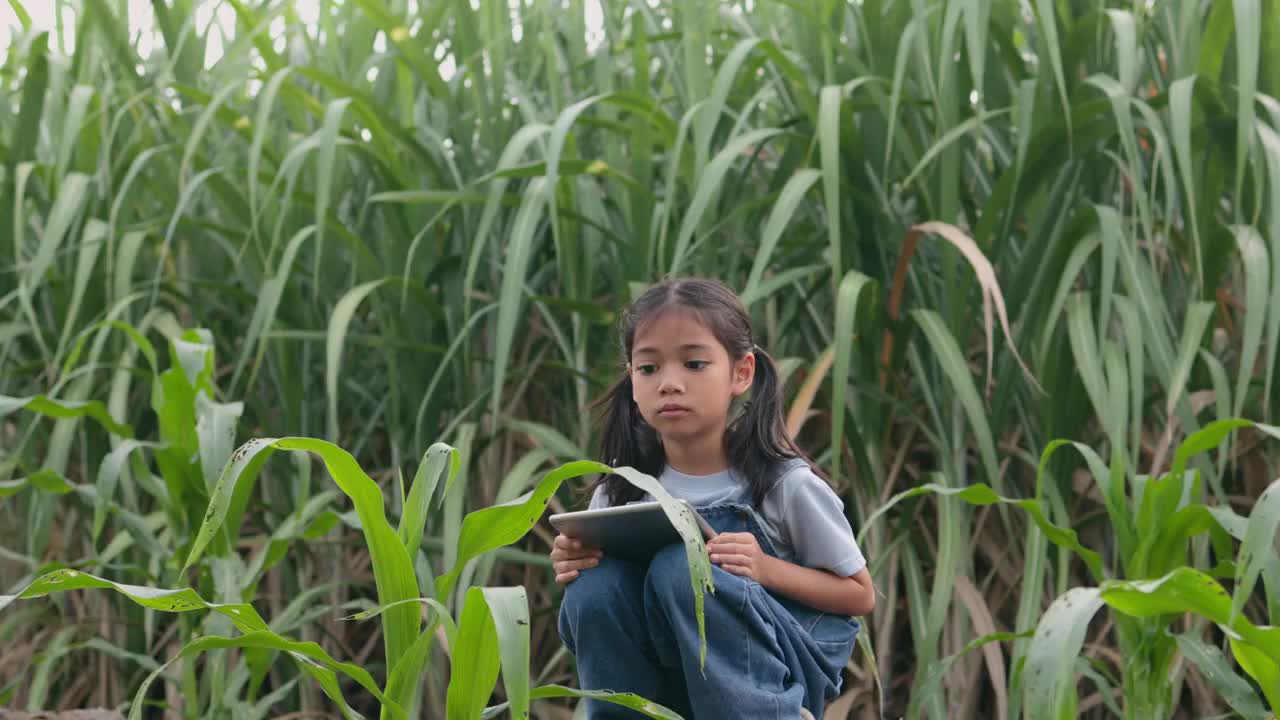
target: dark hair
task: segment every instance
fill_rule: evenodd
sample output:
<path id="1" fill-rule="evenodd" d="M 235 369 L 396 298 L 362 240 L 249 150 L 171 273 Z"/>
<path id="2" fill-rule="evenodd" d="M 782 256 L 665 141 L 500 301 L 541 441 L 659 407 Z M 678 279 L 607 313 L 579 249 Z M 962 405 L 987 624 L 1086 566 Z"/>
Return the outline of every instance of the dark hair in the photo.
<path id="1" fill-rule="evenodd" d="M 748 313 L 734 292 L 723 284 L 709 279 L 685 278 L 667 280 L 649 288 L 624 311 L 618 324 L 624 364 L 622 377 L 593 405 L 604 408 L 600 461 L 615 467 L 629 466 L 656 478 L 666 464 L 665 452 L 658 434 L 644 419 L 633 401 L 631 376 L 625 365 L 630 360 L 638 330 L 670 308 L 681 308 L 692 313 L 716 337 L 734 362 L 752 352 L 757 360 L 750 398 L 739 416 L 731 421 L 724 436 L 725 452 L 732 467 L 748 481 L 753 505 L 758 509 L 778 478 L 777 463 L 794 458 L 808 459 L 787 434 L 783 418 L 782 395 L 777 367 L 767 353 L 754 343 Z M 595 486 L 603 485 L 610 505 L 618 505 L 643 498 L 644 493 L 621 477 L 612 475 L 602 478 Z"/>

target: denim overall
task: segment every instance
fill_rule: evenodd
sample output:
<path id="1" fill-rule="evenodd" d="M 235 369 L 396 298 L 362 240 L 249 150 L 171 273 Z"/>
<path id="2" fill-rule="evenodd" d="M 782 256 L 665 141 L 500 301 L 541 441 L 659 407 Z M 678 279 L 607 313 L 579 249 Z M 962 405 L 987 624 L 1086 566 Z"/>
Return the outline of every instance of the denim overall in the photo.
<path id="1" fill-rule="evenodd" d="M 800 603 L 769 592 L 758 583 L 712 565 L 715 592 L 705 594 L 706 670 L 699 668 L 699 637 L 685 547 L 678 542 L 660 550 L 646 566 L 605 555 L 596 567 L 587 569 L 565 587 L 558 628 L 564 644 L 577 659 L 581 688 L 635 693 L 696 720 L 798 719 L 802 705 L 820 719 L 825 705 L 839 693 L 842 671 L 850 657 L 859 624 L 852 618 L 821 613 Z M 752 508 L 737 504 L 722 504 L 697 509 L 717 532 L 752 532 L 764 552 L 777 557 Z M 589 719 L 644 718 L 640 713 L 604 701 L 588 700 Z"/>

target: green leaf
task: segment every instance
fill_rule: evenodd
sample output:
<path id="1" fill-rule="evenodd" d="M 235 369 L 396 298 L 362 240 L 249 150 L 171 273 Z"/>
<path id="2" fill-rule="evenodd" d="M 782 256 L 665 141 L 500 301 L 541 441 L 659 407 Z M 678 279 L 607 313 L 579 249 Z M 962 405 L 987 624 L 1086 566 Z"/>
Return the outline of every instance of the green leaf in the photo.
<path id="1" fill-rule="evenodd" d="M 587 691 L 558 685 L 547 685 L 532 689 L 530 696 L 532 700 L 571 698 L 602 701 L 634 710 L 657 720 L 683 720 L 682 716 L 659 704 L 631 693 L 620 693 L 604 690 Z M 507 702 L 486 710 L 482 717 L 486 720 L 497 717 L 508 708 Z"/>
<path id="2" fill-rule="evenodd" d="M 416 694 L 423 672 L 427 665 L 438 628 L 443 625 L 446 632 L 446 638 L 451 648 L 457 645 L 458 630 L 447 609 L 440 602 L 433 599 L 421 598 L 396 602 L 386 606 L 382 606 L 353 617 L 359 617 L 365 615 L 372 617 L 393 606 L 409 603 L 423 603 L 433 612 L 431 620 L 388 676 L 386 694 L 412 712 Z"/>
<path id="3" fill-rule="evenodd" d="M 1039 26 L 1043 33 L 1044 46 L 1036 56 L 1043 58 L 1047 54 L 1062 107 L 1063 115 L 1070 130 L 1072 109 L 1067 93 L 1063 57 L 1059 39 L 1055 6 L 1053 0 L 1035 0 L 1034 7 Z"/>
<path id="4" fill-rule="evenodd" d="M 1029 499 L 1011 499 L 1000 496 L 986 484 L 976 483 L 963 487 L 950 487 L 935 483 L 927 483 L 896 494 L 865 519 L 859 538 L 860 543 L 872 524 L 903 500 L 931 493 L 946 497 L 955 497 L 973 505 L 982 506 L 1000 503 L 1013 505 L 1027 512 L 1049 539 L 1056 544 L 1076 553 L 1084 560 L 1096 579 L 1104 576 L 1100 556 L 1095 552 L 1081 545 L 1074 530 L 1059 527 L 1048 521 L 1040 501 Z"/>
<path id="5" fill-rule="evenodd" d="M 446 715 L 448 720 L 475 720 L 480 718 L 496 683 L 500 666 L 498 635 L 482 588 L 469 588 L 458 626 L 457 642 L 453 649 L 450 683 L 448 687 Z"/>
<path id="6" fill-rule="evenodd" d="M 530 690 L 530 617 L 526 590 L 522 587 L 481 588 L 482 595 L 491 615 L 496 633 L 504 687 L 508 700 L 511 718 L 526 720 L 529 716 Z"/>
<path id="7" fill-rule="evenodd" d="M 835 354 L 832 377 L 832 403 L 831 432 L 832 438 L 831 479 L 838 482 L 844 443 L 844 425 L 846 417 L 846 394 L 850 384 L 849 372 L 852 365 L 853 345 L 858 338 L 856 325 L 860 309 L 865 309 L 868 303 L 873 303 L 879 286 L 868 277 L 856 271 L 849 271 L 841 281 L 837 294 L 834 332 Z"/>
<path id="8" fill-rule="evenodd" d="M 994 358 L 994 323 L 998 320 L 1010 351 L 1026 378 L 1037 391 L 1043 390 L 1019 354 L 1009 322 L 1005 301 L 993 265 L 971 237 L 954 225 L 941 222 L 925 222 L 910 228 L 909 234 L 936 235 L 951 244 L 961 254 L 972 269 L 982 291 L 983 328 L 986 344 L 987 394 L 990 395 Z"/>
<path id="9" fill-rule="evenodd" d="M 95 218 L 91 218 L 86 222 L 79 245 L 72 296 L 65 312 L 62 334 L 60 338 L 56 355 L 61 356 L 73 327 L 75 326 L 87 288 L 97 268 L 99 254 L 106 241 L 109 230 L 107 224 Z"/>
<path id="10" fill-rule="evenodd" d="M 614 468 L 612 472 L 624 478 L 631 484 L 644 491 L 658 502 L 672 525 L 679 533 L 684 543 L 695 602 L 695 612 L 699 628 L 700 644 L 700 667 L 705 667 L 706 657 L 706 635 L 704 609 L 704 596 L 707 591 L 714 593 L 714 584 L 710 562 L 700 527 L 689 508 L 669 494 L 655 478 L 628 467 Z"/>
<path id="11" fill-rule="evenodd" d="M 1187 308 L 1181 340 L 1179 344 L 1170 382 L 1166 389 L 1168 393 L 1166 405 L 1166 414 L 1173 415 L 1178 402 L 1186 392 L 1186 385 L 1190 370 L 1215 308 L 1215 304 L 1208 302 L 1193 303 Z"/>
<path id="12" fill-rule="evenodd" d="M 554 456 L 566 459 L 580 458 L 588 454 L 557 430 L 544 424 L 528 421 L 511 419 L 506 421 L 506 425 L 511 431 L 525 433 L 537 442 L 539 446 Z"/>
<path id="13" fill-rule="evenodd" d="M 1246 168 L 1246 160 L 1250 154 L 1254 141 L 1255 97 L 1259 72 L 1258 62 L 1260 57 L 1261 29 L 1264 23 L 1272 23 L 1276 20 L 1273 16 L 1264 20 L 1261 0 L 1233 0 L 1233 5 L 1235 52 L 1237 63 L 1235 79 L 1237 85 L 1235 161 L 1236 172 L 1235 195 L 1241 197 Z"/>
<path id="14" fill-rule="evenodd" d="M 1242 613 L 1244 607 L 1252 595 L 1259 577 L 1268 562 L 1275 562 L 1277 555 L 1275 548 L 1280 526 L 1280 480 L 1275 480 L 1259 497 L 1251 510 L 1236 565 L 1235 585 L 1231 613 L 1233 620 Z"/>
<path id="15" fill-rule="evenodd" d="M 746 308 L 750 309 L 756 303 L 769 298 L 798 282 L 814 277 L 818 273 L 829 269 L 824 265 L 816 264 L 789 268 L 769 277 L 753 287 L 750 292 L 744 292 L 740 294 L 739 299 Z"/>
<path id="16" fill-rule="evenodd" d="M 272 67 L 272 75 L 258 95 L 258 106 L 253 125 L 253 135 L 248 155 L 247 172 L 247 187 L 256 188 L 259 182 L 259 170 L 268 133 L 272 126 L 270 114 L 273 110 L 281 87 L 291 74 L 293 69 L 286 67 L 277 69 L 270 59 L 274 52 L 269 42 L 258 41 L 259 49 Z M 251 223 L 256 228 L 259 216 L 259 198 L 257 192 L 249 192 Z M 239 0 L 231 0 L 238 14 L 245 11 Z"/>
<path id="17" fill-rule="evenodd" d="M 28 293 L 33 292 L 43 281 L 45 274 L 52 266 L 61 246 L 90 196 L 90 177 L 82 173 L 70 173 L 61 183 L 53 206 L 50 210 L 35 256 L 30 259 L 24 283 Z"/>
<path id="18" fill-rule="evenodd" d="M 352 102 L 352 98 L 343 97 L 333 100 L 326 108 L 322 126 L 318 133 L 320 141 L 316 170 L 317 183 L 315 208 L 316 248 L 313 258 L 313 280 L 318 286 L 321 282 L 320 271 L 324 254 L 324 244 L 333 184 L 338 138 L 347 108 Z"/>
<path id="19" fill-rule="evenodd" d="M 1175 635 L 1180 651 L 1199 670 L 1201 675 L 1221 698 L 1234 710 L 1248 720 L 1266 720 L 1271 716 L 1261 704 L 1247 680 L 1235 673 L 1222 653 L 1218 648 L 1208 644 L 1191 632 Z"/>
<path id="20" fill-rule="evenodd" d="M 464 517 L 457 541 L 457 557 L 453 567 L 436 580 L 436 596 L 447 599 L 467 561 L 488 551 L 514 543 L 526 535 L 542 516 L 551 498 L 565 480 L 591 474 L 613 472 L 607 465 L 589 461 L 579 461 L 566 464 L 548 473 L 533 491 L 512 502 L 475 511 Z"/>
<path id="21" fill-rule="evenodd" d="M 1242 616 L 1232 617 L 1232 598 L 1217 581 L 1206 573 L 1187 567 L 1181 567 L 1158 579 L 1135 581 L 1106 581 L 1100 587 L 1101 599 L 1113 608 L 1135 617 L 1146 618 L 1191 612 L 1218 624 L 1231 636 L 1236 637 L 1254 647 L 1273 663 L 1280 663 L 1280 627 L 1257 627 Z"/>
<path id="22" fill-rule="evenodd" d="M 1075 717 L 1077 700 L 1074 676 L 1075 661 L 1080 652 L 1090 621 L 1103 604 L 1097 588 L 1077 587 L 1069 590 L 1056 599 L 1041 618 L 1029 647 L 1026 666 L 1023 675 L 1026 680 L 1023 696 L 1028 720 L 1064 720 Z"/>
<path id="23" fill-rule="evenodd" d="M 437 63 L 425 50 L 428 46 L 425 38 L 414 37 L 402 19 L 394 15 L 381 0 L 356 0 L 359 5 L 386 35 L 399 51 L 402 58 L 415 75 L 425 83 L 430 94 L 437 98 L 448 98 L 451 94 L 440 74 Z M 429 32 L 435 31 L 428 22 L 426 29 Z"/>
<path id="24" fill-rule="evenodd" d="M 398 528 L 398 533 L 409 557 L 415 559 L 421 541 L 432 499 L 441 478 L 445 472 L 447 462 L 448 478 L 444 495 L 448 490 L 459 472 L 461 461 L 458 452 L 449 445 L 442 443 L 435 443 L 424 454 L 415 475 Z"/>
<path id="25" fill-rule="evenodd" d="M 1250 645 L 1234 638 L 1228 638 L 1234 656 L 1242 669 L 1258 682 L 1272 710 L 1280 708 L 1280 665 L 1273 657 L 1269 657 L 1262 648 Z"/>
<path id="26" fill-rule="evenodd" d="M 546 201 L 545 193 L 555 194 L 554 186 L 549 185 L 546 178 L 536 178 L 527 187 L 513 224 L 506 248 L 506 260 L 503 270 L 496 325 L 492 394 L 490 400 L 490 412 L 495 419 L 499 418 L 503 400 L 503 391 L 524 299 L 528 268 L 536 240 L 536 233 Z"/>
<path id="27" fill-rule="evenodd" d="M 1179 446 L 1176 451 L 1170 474 L 1176 476 L 1181 476 L 1190 458 L 1220 445 L 1232 431 L 1245 427 L 1250 427 L 1280 440 L 1280 427 L 1272 426 L 1241 419 L 1224 419 L 1210 424 L 1187 437 Z"/>
<path id="28" fill-rule="evenodd" d="M 325 379 L 326 396 L 328 401 L 328 437 L 332 440 L 337 440 L 339 399 L 338 379 L 341 367 L 342 353 L 350 323 L 360 303 L 373 291 L 391 279 L 383 278 L 360 284 L 350 289 L 338 302 L 331 313 L 327 330 L 325 346 L 326 350 Z"/>
<path id="29" fill-rule="evenodd" d="M 50 469 L 43 469 L 26 477 L 7 481 L 0 481 L 0 498 L 7 498 L 16 495 L 29 487 L 45 492 L 59 495 L 68 493 L 74 490 L 74 486 L 64 477 Z"/>
<path id="30" fill-rule="evenodd" d="M 953 393 L 963 409 L 976 440 L 984 468 L 992 484 L 999 487 L 1002 482 L 987 413 L 974 382 L 968 365 L 956 341 L 939 315 L 930 309 L 916 309 L 911 314 L 923 331 L 937 357 L 940 366 L 950 382 Z"/>
<path id="31" fill-rule="evenodd" d="M 1203 264 L 1199 221 L 1197 215 L 1198 209 L 1196 180 L 1197 174 L 1193 161 L 1191 130 L 1193 119 L 1192 102 L 1196 76 L 1192 75 L 1179 79 L 1169 86 L 1170 130 L 1174 152 L 1186 197 L 1186 207 L 1189 214 L 1195 272 L 1198 281 L 1203 282 Z"/>
<path id="32" fill-rule="evenodd" d="M 761 144 L 781 131 L 774 128 L 763 128 L 749 131 L 729 141 L 725 146 L 708 164 L 700 176 L 693 197 L 681 223 L 668 272 L 673 275 L 680 273 L 690 246 L 694 233 L 702 221 L 703 217 L 724 184 L 724 178 L 733 163 L 739 161 L 748 148 Z"/>
<path id="33" fill-rule="evenodd" d="M 1244 325 L 1240 348 L 1239 371 L 1234 393 L 1234 403 L 1231 410 L 1233 416 L 1242 416 L 1249 386 L 1253 380 L 1258 356 L 1261 348 L 1264 326 L 1269 311 L 1274 314 L 1280 310 L 1268 307 L 1268 299 L 1270 292 L 1270 258 L 1262 237 L 1254 227 L 1236 226 L 1233 230 L 1245 279 L 1245 308 Z M 1280 237 L 1275 241 L 1280 244 Z"/>
<path id="34" fill-rule="evenodd" d="M 252 593 L 264 574 L 284 558 L 290 545 L 299 538 L 314 539 L 323 536 L 340 522 L 338 515 L 327 508 L 341 495 L 335 491 L 326 491 L 317 494 L 309 499 L 274 528 L 266 545 L 256 553 L 246 567 L 238 569 L 233 583 L 247 596 Z"/>
<path id="35" fill-rule="evenodd" d="M 125 464 L 136 450 L 156 446 L 155 444 L 132 440 L 125 440 L 105 456 L 99 466 L 97 477 L 97 496 L 94 506 L 94 514 L 92 530 L 92 539 L 95 545 L 104 528 L 108 509 L 113 499 L 118 479 L 125 468 Z"/>
<path id="36" fill-rule="evenodd" d="M 19 0 L 8 0 L 11 9 L 21 25 L 24 31 L 29 31 L 32 24 L 32 19 Z"/>
<path id="37" fill-rule="evenodd" d="M 249 321 L 240 357 L 233 375 L 231 386 L 236 386 L 241 373 L 246 365 L 253 350 L 257 348 L 255 366 L 259 364 L 266 351 L 265 343 L 261 342 L 262 338 L 270 334 L 273 330 L 280 302 L 292 273 L 295 258 L 304 242 L 314 236 L 316 229 L 315 225 L 308 225 L 297 232 L 290 240 L 280 261 L 275 275 L 263 282 L 258 294 L 258 299 Z"/>
<path id="38" fill-rule="evenodd" d="M 41 597 L 54 593 L 84 589 L 107 589 L 117 591 L 142 607 L 165 612 L 188 612 L 196 610 L 209 610 L 225 616 L 241 631 L 247 633 L 269 629 L 251 605 L 242 603 L 230 604 L 216 604 L 207 602 L 191 588 L 163 589 L 118 583 L 70 568 L 53 571 L 41 576 L 14 595 L 0 595 L 0 611 L 17 600 Z"/>
<path id="39" fill-rule="evenodd" d="M 303 672 L 318 682 L 326 694 L 350 716 L 360 717 L 344 700 L 337 679 L 337 673 L 341 672 L 354 680 L 381 702 L 397 718 L 405 718 L 404 711 L 381 692 L 371 676 L 363 669 L 355 665 L 334 660 L 317 643 L 291 641 L 267 630 L 248 632 L 242 636 L 233 638 L 210 636 L 198 638 L 185 645 L 180 653 L 148 676 L 141 685 L 130 708 L 129 720 L 141 720 L 146 703 L 145 699 L 151 685 L 173 662 L 213 650 L 232 649 L 261 649 L 287 652 Z"/>
<path id="40" fill-rule="evenodd" d="M 62 401 L 49 398 L 44 395 L 37 395 L 26 397 L 18 397 L 0 396 L 0 418 L 20 409 L 25 409 L 53 418 L 66 419 L 90 417 L 99 423 L 110 432 L 129 439 L 134 434 L 131 427 L 112 418 L 102 403 L 98 401 Z"/>
<path id="41" fill-rule="evenodd" d="M 1029 630 L 1019 633 L 998 632 L 982 636 L 971 641 L 956 653 L 949 656 L 934 664 L 925 680 L 918 686 L 923 692 L 917 693 L 910 701 L 906 717 L 919 717 L 921 710 L 920 705 L 924 698 L 936 690 L 939 686 L 956 661 L 960 660 L 974 650 L 993 642 L 1010 642 L 1023 638 L 1030 638 L 1034 636 L 1034 630 Z"/>
<path id="42" fill-rule="evenodd" d="M 380 488 L 360 467 L 349 453 L 327 442 L 309 438 L 294 437 L 281 439 L 257 438 L 247 441 L 232 455 L 211 495 L 210 503 L 184 566 L 184 571 L 196 562 L 215 535 L 227 521 L 233 493 L 245 493 L 238 486 L 251 485 L 265 461 L 278 449 L 309 452 L 320 456 L 334 482 L 353 501 L 371 558 L 380 604 L 387 604 L 418 596 L 412 563 L 400 538 L 387 521 Z M 416 609 L 403 604 L 387 612 L 382 620 L 388 667 L 393 669 L 417 636 L 420 622 Z"/>
<path id="43" fill-rule="evenodd" d="M 220 403 L 211 399 L 207 391 L 201 389 L 195 396 L 195 424 L 199 445 L 201 465 L 207 489 L 212 490 L 218 479 L 220 473 L 234 450 L 236 425 L 245 408 L 243 402 Z"/>
<path id="44" fill-rule="evenodd" d="M 774 251 L 785 230 L 793 223 L 796 212 L 805 196 L 820 176 L 818 171 L 811 169 L 803 169 L 788 179 L 774 204 L 762 232 L 760 243 L 756 250 L 749 276 L 741 292 L 743 298 L 754 297 L 760 286 L 765 271 L 769 266 Z"/>
<path id="45" fill-rule="evenodd" d="M 411 598 L 384 605 L 379 605 L 353 614 L 341 619 L 362 621 L 378 617 L 386 611 L 395 607 L 414 604 L 426 606 L 432 613 L 432 621 L 438 621 L 445 626 L 446 638 L 453 644 L 457 628 L 447 608 L 439 601 L 433 598 Z"/>

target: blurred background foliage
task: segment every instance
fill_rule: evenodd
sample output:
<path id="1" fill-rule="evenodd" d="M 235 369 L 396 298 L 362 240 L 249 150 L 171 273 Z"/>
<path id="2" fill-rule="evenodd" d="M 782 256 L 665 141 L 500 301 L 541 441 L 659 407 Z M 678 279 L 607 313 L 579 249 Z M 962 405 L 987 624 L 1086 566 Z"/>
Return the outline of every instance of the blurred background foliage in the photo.
<path id="1" fill-rule="evenodd" d="M 597 425 L 585 408 L 620 371 L 613 321 L 638 288 L 668 274 L 712 275 L 737 288 L 785 376 L 790 429 L 833 477 L 883 593 L 831 716 L 1261 716 L 1280 681 L 1225 640 L 1240 615 L 1261 627 L 1280 625 L 1280 585 L 1271 515 L 1257 500 L 1276 477 L 1277 446 L 1262 429 L 1232 426 L 1193 449 L 1182 440 L 1226 417 L 1277 422 L 1280 288 L 1280 0 L 1167 0 L 1130 4 L 1076 0 L 630 1 L 558 0 L 48 0 L 56 25 L 42 28 L 32 1 L 7 0 L 15 23 L 0 71 L 0 592 L 15 592 L 47 569 L 68 566 L 128 584 L 199 588 L 206 598 L 254 603 L 275 629 L 382 675 L 379 631 L 338 619 L 372 603 L 373 569 L 351 508 L 302 456 L 267 464 L 217 562 L 181 575 L 220 469 L 240 441 L 261 435 L 321 437 L 350 451 L 383 490 L 394 518 L 426 448 L 438 440 L 458 448 L 458 487 L 428 519 L 416 564 L 430 576 L 455 565 L 464 514 L 521 496 L 552 466 L 593 455 Z M 0 618 L 0 702 L 28 708 L 119 706 L 145 677 L 219 617 L 163 616 L 116 595 L 73 594 L 9 607 Z M 543 523 L 516 545 L 469 562 L 457 587 L 520 585 L 529 593 L 533 679 L 571 684 L 575 672 L 554 631 L 558 594 L 545 559 L 552 531 Z M 1157 579 L 1188 564 L 1235 593 L 1231 618 L 1173 605 L 1144 620 L 1117 583 Z M 175 676 L 164 692 L 190 716 L 245 716 L 243 657 L 202 656 L 198 688 Z M 1048 641 L 1029 632 L 1050 620 L 1080 636 L 1048 693 L 1022 673 Z M 254 712 L 332 710 L 322 693 L 274 666 Z M 1098 586 L 1109 610 L 1063 618 L 1052 601 Z M 425 717 L 443 716 L 447 662 L 424 673 Z M 572 482 L 550 501 L 556 510 L 583 503 Z M 1083 451 L 1044 453 L 1055 438 L 1080 442 Z M 544 701 L 533 712 L 556 718 L 572 710 Z M 1244 582 L 1258 555 L 1263 583 Z"/>

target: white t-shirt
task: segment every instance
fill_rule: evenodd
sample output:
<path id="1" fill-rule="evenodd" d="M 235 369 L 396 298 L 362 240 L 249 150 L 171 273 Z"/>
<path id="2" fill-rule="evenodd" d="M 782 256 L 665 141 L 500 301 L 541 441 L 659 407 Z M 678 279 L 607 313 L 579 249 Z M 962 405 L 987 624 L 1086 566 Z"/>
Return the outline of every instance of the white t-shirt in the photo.
<path id="1" fill-rule="evenodd" d="M 866 562 L 843 511 L 843 503 L 827 483 L 813 472 L 804 460 L 796 458 L 786 462 L 776 483 L 765 497 L 758 514 L 762 527 L 780 558 L 798 565 L 826 570 L 841 576 L 852 576 L 866 567 Z M 751 504 L 751 493 L 748 484 L 732 469 L 705 476 L 688 475 L 666 466 L 658 480 L 673 497 L 686 500 L 696 508 L 725 503 Z M 610 504 L 602 485 L 595 490 L 589 509 L 607 508 Z"/>

